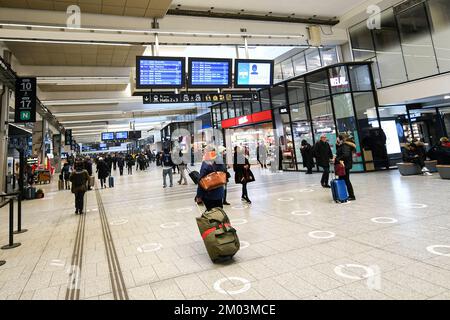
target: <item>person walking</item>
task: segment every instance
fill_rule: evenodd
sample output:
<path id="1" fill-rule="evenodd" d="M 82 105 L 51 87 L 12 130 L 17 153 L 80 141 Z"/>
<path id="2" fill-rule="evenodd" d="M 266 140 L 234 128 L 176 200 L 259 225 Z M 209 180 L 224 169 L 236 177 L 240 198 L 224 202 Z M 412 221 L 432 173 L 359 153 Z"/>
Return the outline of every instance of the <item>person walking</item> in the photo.
<path id="1" fill-rule="evenodd" d="M 117 165 L 119 169 L 120 176 L 123 176 L 123 170 L 125 165 L 125 161 L 123 156 L 121 153 L 117 158 Z"/>
<path id="2" fill-rule="evenodd" d="M 327 188 L 332 188 L 329 184 L 330 162 L 333 158 L 333 154 L 330 146 L 327 141 L 327 137 L 324 133 L 320 138 L 320 140 L 315 145 L 313 149 L 313 154 L 316 159 L 316 164 L 324 170 L 322 175 L 321 182 L 322 187 Z"/>
<path id="3" fill-rule="evenodd" d="M 223 146 L 219 146 L 218 149 L 217 163 L 219 164 L 223 164 L 223 168 L 227 178 L 226 182 L 227 182 L 224 187 L 223 205 L 229 205 L 231 204 L 227 202 L 227 187 L 229 180 L 229 179 L 231 176 L 229 172 L 228 171 L 228 167 L 226 157 L 226 148 Z"/>
<path id="4" fill-rule="evenodd" d="M 65 187 L 66 190 L 70 190 L 70 177 L 72 170 L 69 162 L 65 162 L 61 171 L 61 173 L 63 176 Z"/>
<path id="5" fill-rule="evenodd" d="M 178 165 L 178 167 L 180 171 L 180 178 L 178 182 L 178 184 L 188 185 L 186 173 L 187 171 L 187 165 L 184 161 L 183 158 L 183 154 L 181 150 L 180 149 L 179 156 L 181 160 L 182 158 L 182 162 Z M 183 182 L 184 180 L 184 184 Z"/>
<path id="6" fill-rule="evenodd" d="M 202 189 L 200 185 L 198 185 L 197 192 L 195 200 L 197 203 L 201 202 L 205 205 L 207 212 L 215 208 L 223 208 L 224 188 L 223 186 L 212 190 L 206 191 Z M 213 151 L 206 152 L 201 166 L 200 173 L 200 180 L 204 177 L 211 173 L 218 171 L 225 172 L 225 166 L 222 164 L 216 163 L 217 154 L 215 150 L 211 150 Z"/>
<path id="7" fill-rule="evenodd" d="M 92 190 L 93 185 L 91 185 L 91 178 L 93 174 L 93 171 L 92 162 L 90 158 L 90 156 L 86 156 L 86 157 L 83 163 L 84 164 L 84 168 L 88 173 L 89 177 L 88 190 Z"/>
<path id="8" fill-rule="evenodd" d="M 100 181 L 102 190 L 105 186 L 106 189 L 106 179 L 109 175 L 109 168 L 107 164 L 101 156 L 98 161 L 97 168 L 98 178 Z"/>
<path id="9" fill-rule="evenodd" d="M 135 163 L 134 159 L 131 154 L 128 154 L 126 159 L 126 163 L 128 171 L 128 175 L 132 175 L 133 169 L 133 167 Z"/>
<path id="10" fill-rule="evenodd" d="M 80 160 L 75 161 L 75 171 L 71 173 L 70 178 L 72 185 L 72 192 L 75 196 L 75 207 L 76 209 L 75 214 L 83 214 L 84 202 L 84 195 L 87 190 L 87 186 L 89 178 L 88 171 L 84 169 L 84 163 Z"/>
<path id="11" fill-rule="evenodd" d="M 256 150 L 257 156 L 257 160 L 261 166 L 261 168 L 267 168 L 267 150 L 263 142 L 259 143 Z"/>
<path id="12" fill-rule="evenodd" d="M 313 152 L 313 148 L 312 147 L 306 140 L 302 140 L 301 143 L 301 153 L 303 161 L 303 167 L 308 169 L 307 170 L 306 174 L 313 174 L 312 170 L 314 166 Z"/>
<path id="13" fill-rule="evenodd" d="M 105 161 L 108 167 L 109 173 L 110 175 L 112 171 L 112 169 L 113 161 L 111 156 L 112 155 L 108 154 L 105 159 Z"/>
<path id="14" fill-rule="evenodd" d="M 335 161 L 335 165 L 338 164 L 344 165 L 345 171 L 345 175 L 338 178 L 344 180 L 349 194 L 349 201 L 353 201 L 356 200 L 353 187 L 350 180 L 350 172 L 352 168 L 353 162 L 353 155 L 356 151 L 356 145 L 353 139 L 349 137 L 349 136 L 345 134 L 341 134 L 338 138 L 337 147 L 337 151 Z"/>
<path id="15" fill-rule="evenodd" d="M 117 168 L 118 156 L 116 153 L 113 155 L 112 161 L 113 165 L 113 169 L 115 172 Z"/>
<path id="16" fill-rule="evenodd" d="M 250 164 L 248 159 L 245 155 L 245 151 L 243 148 L 236 146 L 234 150 L 234 158 L 233 169 L 235 173 L 235 184 L 242 184 L 242 193 L 241 200 L 251 204 L 251 201 L 248 196 L 247 184 L 251 182 L 255 181 L 254 176 L 250 169 Z"/>
<path id="17" fill-rule="evenodd" d="M 171 155 L 168 149 L 166 148 L 163 153 L 161 161 L 163 169 L 163 188 L 166 188 L 167 186 L 166 180 L 166 176 L 169 175 L 170 183 L 170 187 L 173 187 L 173 174 L 172 169 L 173 171 L 174 164 L 172 160 Z"/>

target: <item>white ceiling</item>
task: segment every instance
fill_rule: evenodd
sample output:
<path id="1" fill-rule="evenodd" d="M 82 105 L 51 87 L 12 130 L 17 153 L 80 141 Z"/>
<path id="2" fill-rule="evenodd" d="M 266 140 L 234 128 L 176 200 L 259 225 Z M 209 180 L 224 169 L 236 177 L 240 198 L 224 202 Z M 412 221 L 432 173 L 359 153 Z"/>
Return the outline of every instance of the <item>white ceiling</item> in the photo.
<path id="1" fill-rule="evenodd" d="M 316 15 L 319 17 L 338 17 L 346 13 L 355 7 L 367 1 L 365 0 L 275 0 L 229 0 L 225 1 L 211 0 L 173 0 L 171 8 L 176 8 L 179 4 L 181 9 L 197 9 L 208 10 L 213 7 L 212 12 L 219 12 L 222 10 L 238 12 L 244 9 L 244 13 L 268 13 L 288 15 L 295 13 L 295 16 L 304 17 L 309 17 Z"/>

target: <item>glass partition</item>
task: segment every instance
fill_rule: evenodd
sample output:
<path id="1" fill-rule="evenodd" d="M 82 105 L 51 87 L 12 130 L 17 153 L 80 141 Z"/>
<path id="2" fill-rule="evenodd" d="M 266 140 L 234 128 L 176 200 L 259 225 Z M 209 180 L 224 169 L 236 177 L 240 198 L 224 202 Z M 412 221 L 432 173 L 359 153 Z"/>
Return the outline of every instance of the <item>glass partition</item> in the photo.
<path id="1" fill-rule="evenodd" d="M 310 101 L 311 116 L 313 131 L 314 141 L 319 141 L 322 134 L 325 134 L 327 137 L 334 154 L 336 153 L 336 135 L 335 124 L 333 115 L 333 111 L 330 97 L 318 99 Z"/>
<path id="2" fill-rule="evenodd" d="M 440 72 L 445 72 L 450 71 L 450 1 L 446 0 L 428 0 L 429 11 L 429 18 L 431 26 L 432 35 Z"/>
<path id="3" fill-rule="evenodd" d="M 271 88 L 270 93 L 271 91 L 271 96 L 272 108 L 276 108 L 281 106 L 285 106 L 287 104 L 286 99 L 286 92 L 284 82 L 283 84 L 275 85 L 275 86 Z"/>
<path id="4" fill-rule="evenodd" d="M 269 89 L 262 89 L 264 90 L 260 90 L 260 98 L 261 108 L 263 111 L 266 110 L 270 110 L 271 108 L 270 96 Z"/>
<path id="5" fill-rule="evenodd" d="M 303 78 L 302 78 L 298 80 L 293 80 L 288 83 L 288 95 L 289 103 L 292 104 L 302 102 L 306 101 L 305 100 L 305 83 Z"/>
<path id="6" fill-rule="evenodd" d="M 308 89 L 309 97 L 311 99 L 319 98 L 330 94 L 329 87 L 329 83 L 328 74 L 325 70 L 323 71 L 306 76 L 306 80 Z"/>

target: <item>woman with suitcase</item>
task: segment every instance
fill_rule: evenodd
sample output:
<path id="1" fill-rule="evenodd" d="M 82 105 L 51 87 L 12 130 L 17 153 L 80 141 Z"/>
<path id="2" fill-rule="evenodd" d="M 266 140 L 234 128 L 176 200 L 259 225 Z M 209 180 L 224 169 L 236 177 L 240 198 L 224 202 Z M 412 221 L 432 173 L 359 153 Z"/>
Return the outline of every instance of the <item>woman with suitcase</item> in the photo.
<path id="1" fill-rule="evenodd" d="M 345 171 L 339 177 L 339 179 L 344 180 L 347 187 L 348 192 L 349 196 L 348 200 L 352 201 L 356 200 L 354 193 L 353 187 L 350 180 L 350 172 L 352 168 L 353 160 L 353 153 L 356 152 L 356 145 L 354 141 L 349 136 L 345 134 L 341 134 L 338 138 L 336 159 L 335 160 L 335 165 L 339 165 L 344 166 Z"/>
<path id="2" fill-rule="evenodd" d="M 102 157 L 100 157 L 98 161 L 97 167 L 98 179 L 99 179 L 101 184 L 101 188 L 106 188 L 106 179 L 109 175 L 109 167 Z"/>

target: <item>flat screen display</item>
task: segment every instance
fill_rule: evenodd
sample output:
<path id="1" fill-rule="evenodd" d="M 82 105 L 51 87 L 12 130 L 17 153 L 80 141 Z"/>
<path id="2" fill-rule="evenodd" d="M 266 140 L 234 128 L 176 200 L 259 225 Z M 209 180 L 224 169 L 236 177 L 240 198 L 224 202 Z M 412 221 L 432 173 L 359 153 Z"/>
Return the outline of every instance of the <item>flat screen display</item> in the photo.
<path id="1" fill-rule="evenodd" d="M 253 60 L 235 59 L 235 75 L 234 80 L 235 87 L 240 88 L 258 88 L 271 86 L 273 83 L 273 68 L 274 64 L 273 60 Z"/>
<path id="2" fill-rule="evenodd" d="M 128 132 L 126 131 L 122 132 L 116 132 L 116 139 L 128 139 Z"/>
<path id="3" fill-rule="evenodd" d="M 100 143 L 99 146 L 100 149 L 102 150 L 108 148 L 106 143 Z"/>
<path id="4" fill-rule="evenodd" d="M 141 137 L 141 131 L 130 131 L 129 134 L 129 139 L 140 139 Z"/>
<path id="5" fill-rule="evenodd" d="M 177 57 L 156 57 L 138 56 L 136 59 L 136 87 L 139 89 L 164 88 L 181 88 L 185 86 L 185 58 Z"/>
<path id="6" fill-rule="evenodd" d="M 104 132 L 103 134 L 102 132 L 101 138 L 102 138 L 101 140 L 103 141 L 114 140 L 114 132 Z"/>
<path id="7" fill-rule="evenodd" d="M 189 58 L 188 66 L 189 68 L 189 87 L 208 88 L 227 88 L 231 87 L 232 69 L 232 59 L 199 58 Z"/>

